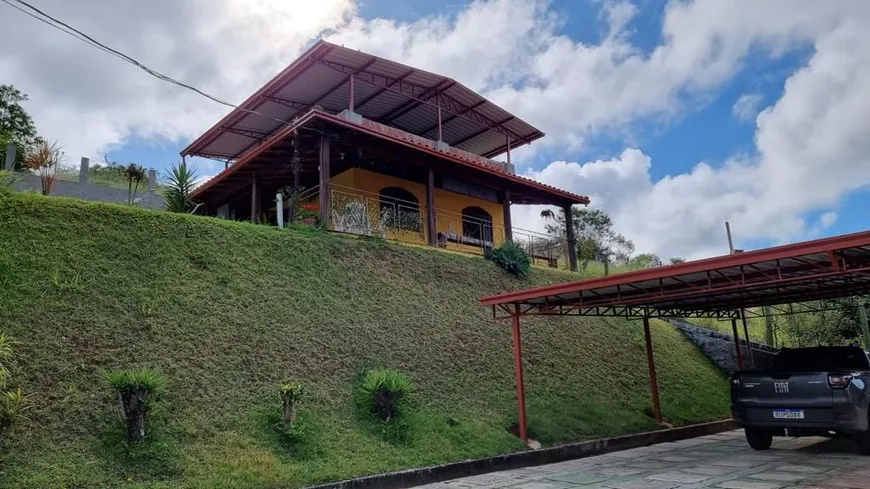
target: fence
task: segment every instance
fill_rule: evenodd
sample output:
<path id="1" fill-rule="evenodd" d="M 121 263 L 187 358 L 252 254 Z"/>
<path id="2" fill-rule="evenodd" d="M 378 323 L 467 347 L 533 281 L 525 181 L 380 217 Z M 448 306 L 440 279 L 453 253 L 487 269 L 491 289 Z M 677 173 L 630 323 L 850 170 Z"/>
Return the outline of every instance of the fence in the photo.
<path id="1" fill-rule="evenodd" d="M 77 178 L 75 174 L 65 173 L 64 177 L 70 175 L 74 179 L 58 178 L 53 185 L 51 195 L 78 198 L 83 200 L 124 204 L 128 203 L 129 195 L 128 189 L 98 184 L 91 182 L 91 171 L 89 158 L 83 157 L 79 166 Z M 148 172 L 148 180 L 147 187 L 135 198 L 135 203 L 142 207 L 152 209 L 164 209 L 164 199 L 157 191 L 157 171 L 151 168 Z M 42 191 L 42 182 L 40 176 L 29 172 L 15 172 L 13 187 L 20 191 Z M 11 145 L 5 151 L 5 165 L 8 170 L 12 170 L 15 157 L 15 147 Z"/>
<path id="2" fill-rule="evenodd" d="M 333 184 L 331 186 L 329 203 L 332 217 L 330 228 L 335 231 L 359 235 L 375 236 L 410 243 L 423 245 L 428 244 L 427 207 L 417 202 L 393 198 Z M 436 208 L 434 213 L 436 224 L 436 244 L 441 248 L 464 252 L 481 254 L 504 243 L 506 234 L 503 226 L 495 224 L 484 216 L 470 216 Z M 565 241 L 559 238 L 519 228 L 512 228 L 513 240 L 523 247 L 536 264 L 568 269 L 567 248 Z"/>

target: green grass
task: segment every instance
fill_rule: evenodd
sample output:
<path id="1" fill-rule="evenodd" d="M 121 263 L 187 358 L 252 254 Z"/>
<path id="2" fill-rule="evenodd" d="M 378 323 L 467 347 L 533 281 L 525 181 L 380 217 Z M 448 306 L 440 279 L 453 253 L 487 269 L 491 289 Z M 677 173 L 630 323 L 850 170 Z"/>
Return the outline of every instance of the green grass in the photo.
<path id="1" fill-rule="evenodd" d="M 287 487 L 515 451 L 524 448 L 507 430 L 516 420 L 511 334 L 506 323 L 493 320 L 477 301 L 479 296 L 571 279 L 577 275 L 535 268 L 522 281 L 482 258 L 309 231 L 284 230 L 207 218 L 23 194 L 0 200 L 0 328 L 20 342 L 13 377 L 32 398 L 34 408 L 0 451 L 0 487 L 259 488 Z M 591 318 L 536 318 L 523 322 L 527 394 L 531 433 L 545 445 L 653 429 L 641 323 Z M 680 425 L 728 416 L 727 379 L 671 327 L 655 322 L 652 329 L 665 419 Z M 361 416 L 352 396 L 357 373 L 363 368 L 391 368 L 407 374 L 416 386 L 403 437 L 389 437 L 379 424 Z M 104 380 L 107 371 L 142 369 L 160 371 L 167 381 L 151 417 L 151 440 L 132 449 L 124 445 L 114 394 Z M 275 427 L 280 417 L 277 386 L 289 377 L 305 384 L 296 436 L 290 439 Z"/>

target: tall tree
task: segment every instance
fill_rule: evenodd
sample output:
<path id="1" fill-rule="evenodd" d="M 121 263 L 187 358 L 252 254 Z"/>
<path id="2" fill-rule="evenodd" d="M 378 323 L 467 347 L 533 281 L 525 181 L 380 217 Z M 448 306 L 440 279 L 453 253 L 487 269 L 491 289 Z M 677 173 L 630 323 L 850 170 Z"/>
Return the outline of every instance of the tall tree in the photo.
<path id="1" fill-rule="evenodd" d="M 26 166 L 26 154 L 39 140 L 36 129 L 31 117 L 21 104 L 28 100 L 28 96 L 11 85 L 0 85 L 0 159 L 3 163 L 0 168 L 5 167 L 5 148 L 10 144 L 14 144 L 16 148 L 16 160 L 13 166 L 14 170 L 23 170 Z"/>
<path id="2" fill-rule="evenodd" d="M 636 269 L 643 269 L 661 266 L 663 261 L 656 255 L 651 253 L 642 253 L 632 258 L 628 263 L 631 268 Z"/>
<path id="3" fill-rule="evenodd" d="M 577 241 L 577 252 L 581 267 L 585 269 L 590 261 L 599 261 L 605 264 L 605 274 L 609 273 L 609 263 L 628 263 L 635 249 L 634 242 L 613 230 L 612 218 L 600 209 L 574 208 L 572 212 L 572 221 Z M 546 227 L 549 234 L 560 236 L 566 236 L 566 219 L 564 213 L 558 213 Z"/>

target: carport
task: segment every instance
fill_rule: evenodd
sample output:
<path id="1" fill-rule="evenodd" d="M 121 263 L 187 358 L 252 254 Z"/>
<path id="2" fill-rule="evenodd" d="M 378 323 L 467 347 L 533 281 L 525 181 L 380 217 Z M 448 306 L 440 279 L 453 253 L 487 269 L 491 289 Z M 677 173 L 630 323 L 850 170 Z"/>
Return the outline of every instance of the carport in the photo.
<path id="1" fill-rule="evenodd" d="M 491 307 L 494 319 L 511 319 L 512 326 L 520 438 L 527 441 L 527 431 L 522 356 L 521 318 L 527 316 L 608 316 L 643 320 L 653 411 L 657 423 L 662 420 L 649 320 L 653 318 L 674 319 L 705 317 L 731 320 L 739 366 L 743 366 L 737 322 L 741 320 L 746 334 L 746 316 L 756 314 L 746 309 L 768 306 L 769 314 L 789 314 L 788 304 L 819 302 L 812 310 L 819 311 L 839 307 L 825 301 L 870 293 L 870 231 L 723 256 L 644 270 L 517 291 L 481 298 L 480 305 Z"/>

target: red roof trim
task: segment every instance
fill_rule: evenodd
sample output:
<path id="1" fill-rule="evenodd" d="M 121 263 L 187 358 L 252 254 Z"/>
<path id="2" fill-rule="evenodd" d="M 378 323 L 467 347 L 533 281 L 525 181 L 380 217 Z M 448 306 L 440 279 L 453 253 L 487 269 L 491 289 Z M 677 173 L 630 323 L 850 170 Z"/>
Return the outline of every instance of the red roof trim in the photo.
<path id="1" fill-rule="evenodd" d="M 736 267 L 820 253 L 826 253 L 846 248 L 870 246 L 870 231 L 792 244 L 689 262 L 608 276 L 505 293 L 481 298 L 479 303 L 483 306 L 488 306 L 512 303 L 587 290 L 652 280 L 665 279 L 691 274 Z"/>
<path id="2" fill-rule="evenodd" d="M 193 199 L 209 188 L 213 184 L 229 175 L 278 142 L 298 127 L 316 117 L 338 125 L 394 142 L 441 158 L 486 172 L 557 196 L 578 204 L 586 204 L 590 202 L 588 197 L 577 195 L 527 178 L 512 174 L 478 163 L 471 159 L 462 158 L 453 153 L 447 153 L 426 146 L 415 141 L 416 136 L 406 139 L 383 133 L 345 120 L 336 116 L 314 109 L 292 124 L 280 131 L 266 142 L 247 154 L 229 168 L 220 173 L 196 190 L 192 196 Z"/>
<path id="3" fill-rule="evenodd" d="M 293 62 L 264 85 L 237 107 L 248 110 L 255 110 L 264 94 L 273 89 L 275 85 L 281 82 L 289 75 L 300 68 L 303 64 L 308 62 L 310 58 L 319 47 L 328 43 L 322 40 L 318 40 Z M 231 125 L 248 114 L 238 109 L 233 109 L 214 125 L 199 137 L 182 150 L 180 154 L 186 156 L 196 152 L 201 148 L 208 145 L 224 131 L 223 126 Z M 292 79 L 287 81 L 288 84 Z"/>
<path id="4" fill-rule="evenodd" d="M 279 131 L 272 137 L 259 146 L 250 151 L 243 157 L 234 164 L 216 175 L 192 192 L 191 198 L 194 199 L 218 182 L 237 171 L 247 163 L 259 155 L 279 142 L 294 131 L 299 127 L 317 115 L 317 111 L 312 110 L 308 113 L 283 129 Z"/>

